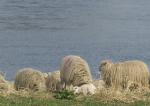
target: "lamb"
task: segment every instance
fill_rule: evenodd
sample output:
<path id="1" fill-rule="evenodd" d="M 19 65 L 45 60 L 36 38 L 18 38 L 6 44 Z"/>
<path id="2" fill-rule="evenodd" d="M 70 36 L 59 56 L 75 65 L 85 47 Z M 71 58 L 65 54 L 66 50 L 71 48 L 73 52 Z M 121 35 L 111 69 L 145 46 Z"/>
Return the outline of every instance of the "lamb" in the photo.
<path id="1" fill-rule="evenodd" d="M 110 86 L 119 89 L 117 88 L 126 89 L 128 86 L 128 82 L 132 82 L 133 83 L 138 84 L 139 87 L 148 87 L 148 81 L 149 73 L 148 66 L 143 62 L 138 60 L 124 61 L 126 62 L 113 63 L 110 61 L 106 60 L 106 61 L 101 62 L 101 64 L 99 68 L 100 73 L 101 72 L 103 80 L 104 80 L 105 83 L 109 88 Z"/>
<path id="2" fill-rule="evenodd" d="M 16 90 L 24 89 L 34 91 L 42 91 L 46 90 L 45 81 L 45 79 L 43 73 L 42 73 L 39 71 L 35 69 L 29 68 L 26 68 L 19 70 L 17 74 L 16 75 L 15 79 L 14 86 Z"/>
<path id="3" fill-rule="evenodd" d="M 83 94 L 84 96 L 91 95 L 95 94 L 96 92 L 96 87 L 91 83 L 87 84 L 84 84 L 78 87 L 78 86 L 73 87 L 74 93 L 75 94 Z"/>

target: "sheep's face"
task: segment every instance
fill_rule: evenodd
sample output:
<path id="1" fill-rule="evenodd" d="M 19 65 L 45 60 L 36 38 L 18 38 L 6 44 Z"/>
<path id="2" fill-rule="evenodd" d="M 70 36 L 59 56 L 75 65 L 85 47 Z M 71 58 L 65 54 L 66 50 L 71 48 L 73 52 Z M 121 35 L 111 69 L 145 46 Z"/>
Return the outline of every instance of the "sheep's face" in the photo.
<path id="1" fill-rule="evenodd" d="M 29 87 L 31 89 L 34 91 L 38 91 L 39 89 L 38 84 L 34 83 L 35 84 L 30 84 Z"/>
<path id="2" fill-rule="evenodd" d="M 102 61 L 99 67 L 99 70 L 100 72 L 106 69 L 107 67 L 107 69 L 111 67 L 112 63 L 113 64 L 111 60 L 104 60 L 106 61 Z"/>
<path id="3" fill-rule="evenodd" d="M 43 73 L 43 75 L 46 81 L 48 78 L 48 74 L 47 73 Z"/>
<path id="4" fill-rule="evenodd" d="M 31 80 L 33 81 L 29 83 L 29 88 L 33 90 L 34 91 L 40 91 L 38 90 L 42 91 L 46 89 L 45 82 L 46 81 L 42 78 L 36 78 Z"/>
<path id="5" fill-rule="evenodd" d="M 39 83 L 36 82 L 36 83 L 29 84 L 29 88 L 33 90 L 33 91 L 37 91 L 41 90 L 41 85 L 43 84 Z"/>
<path id="6" fill-rule="evenodd" d="M 79 88 L 80 87 L 77 86 L 73 87 L 74 94 L 79 94 L 80 92 L 79 93 Z"/>

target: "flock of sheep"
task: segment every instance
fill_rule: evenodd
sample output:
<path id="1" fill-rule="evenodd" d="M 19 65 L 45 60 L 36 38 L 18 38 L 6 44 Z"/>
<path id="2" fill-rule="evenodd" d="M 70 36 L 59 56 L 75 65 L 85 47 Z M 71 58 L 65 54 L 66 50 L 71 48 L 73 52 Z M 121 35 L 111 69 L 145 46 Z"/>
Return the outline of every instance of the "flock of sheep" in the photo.
<path id="1" fill-rule="evenodd" d="M 101 81 L 100 79 L 96 80 L 92 80 L 92 76 L 88 64 L 85 60 L 78 56 L 72 55 L 68 55 L 70 56 L 65 56 L 62 60 L 60 65 L 60 69 L 57 71 L 45 73 L 43 73 L 37 70 L 31 68 L 27 68 L 19 70 L 16 75 L 15 78 L 13 85 L 13 89 L 17 91 L 21 90 L 42 91 L 51 91 L 70 90 L 74 92 L 74 94 L 92 95 L 98 92 L 98 90 L 108 88 L 112 88 L 116 90 L 129 90 L 129 91 L 133 90 L 132 88 L 136 89 L 140 88 L 144 88 L 149 89 L 149 72 L 148 67 L 144 62 L 136 60 L 114 63 L 112 61 L 108 60 L 102 61 L 99 66 L 99 70 L 101 74 Z M 7 82 L 1 74 L 0 79 L 0 90 L 1 88 L 5 89 L 9 89 L 8 80 Z"/>

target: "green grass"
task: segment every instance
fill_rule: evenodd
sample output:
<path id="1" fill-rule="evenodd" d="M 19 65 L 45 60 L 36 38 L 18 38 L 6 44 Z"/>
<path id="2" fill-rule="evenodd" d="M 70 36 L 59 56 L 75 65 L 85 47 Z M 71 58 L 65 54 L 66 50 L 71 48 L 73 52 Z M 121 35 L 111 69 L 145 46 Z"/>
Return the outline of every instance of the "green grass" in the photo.
<path id="1" fill-rule="evenodd" d="M 52 99 L 44 99 L 29 97 L 24 97 L 13 95 L 5 97 L 4 96 L 0 96 L 0 106 L 150 106 L 150 101 L 137 101 L 133 103 L 128 104 L 126 103 L 122 103 L 117 101 L 107 102 L 102 102 L 93 100 L 89 98 L 84 98 L 84 99 L 80 101 L 74 100 L 68 100 Z"/>
<path id="2" fill-rule="evenodd" d="M 55 97 L 57 99 L 61 99 L 74 100 L 75 99 L 75 95 L 74 95 L 73 91 L 69 91 L 65 90 L 63 91 L 59 91 L 55 92 L 54 98 Z"/>

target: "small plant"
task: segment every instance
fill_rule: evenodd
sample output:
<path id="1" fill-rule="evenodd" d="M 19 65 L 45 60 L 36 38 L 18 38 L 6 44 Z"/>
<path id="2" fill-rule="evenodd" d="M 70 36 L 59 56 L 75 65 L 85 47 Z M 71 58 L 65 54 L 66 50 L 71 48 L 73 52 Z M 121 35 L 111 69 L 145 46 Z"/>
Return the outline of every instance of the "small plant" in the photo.
<path id="1" fill-rule="evenodd" d="M 59 91 L 55 92 L 54 98 L 55 97 L 57 99 L 62 99 L 73 100 L 75 97 L 74 93 L 72 91 L 62 90 L 64 91 Z"/>

